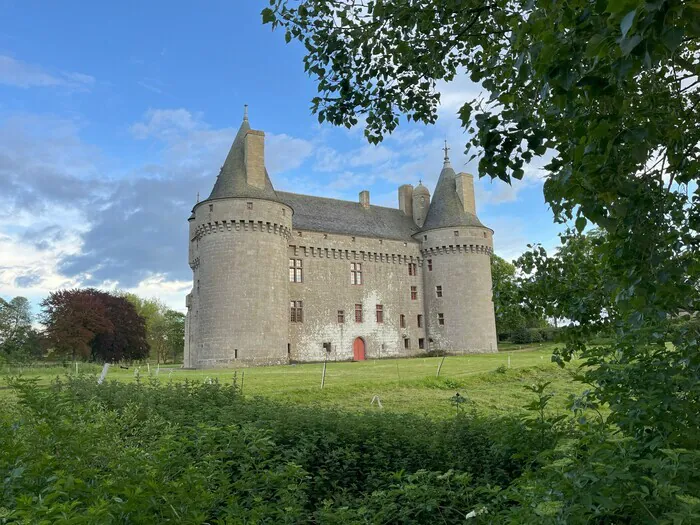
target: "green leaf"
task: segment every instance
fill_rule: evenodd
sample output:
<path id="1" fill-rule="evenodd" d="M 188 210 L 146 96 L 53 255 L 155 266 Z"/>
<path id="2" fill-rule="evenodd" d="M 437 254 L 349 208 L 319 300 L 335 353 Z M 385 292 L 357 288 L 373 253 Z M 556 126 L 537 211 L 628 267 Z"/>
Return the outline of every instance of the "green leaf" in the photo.
<path id="1" fill-rule="evenodd" d="M 633 35 L 630 39 L 623 39 L 620 44 L 621 49 L 623 53 L 623 57 L 629 55 L 637 45 L 641 42 L 642 38 L 640 35 Z"/>
<path id="2" fill-rule="evenodd" d="M 578 232 L 582 233 L 585 228 L 587 224 L 587 220 L 585 217 L 581 216 L 577 218 L 575 222 L 575 226 Z"/>
<path id="3" fill-rule="evenodd" d="M 267 24 L 272 22 L 275 20 L 275 16 L 273 10 L 269 8 L 265 8 L 262 12 L 262 20 L 263 24 Z"/>
<path id="4" fill-rule="evenodd" d="M 632 10 L 623 18 L 620 24 L 621 33 L 623 38 L 626 38 L 627 34 L 632 26 L 636 14 L 636 10 Z"/>
<path id="5" fill-rule="evenodd" d="M 683 28 L 678 27 L 674 27 L 662 35 L 662 40 L 664 44 L 670 51 L 674 51 L 680 44 L 683 40 L 684 32 Z"/>

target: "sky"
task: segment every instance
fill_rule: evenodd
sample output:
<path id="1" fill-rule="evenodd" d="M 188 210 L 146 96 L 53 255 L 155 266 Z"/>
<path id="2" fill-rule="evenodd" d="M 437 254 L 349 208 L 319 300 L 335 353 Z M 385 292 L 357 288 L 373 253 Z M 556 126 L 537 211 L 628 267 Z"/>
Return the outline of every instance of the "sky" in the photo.
<path id="1" fill-rule="evenodd" d="M 182 312 L 191 284 L 191 272 L 187 264 L 187 219 L 198 195 L 208 196 L 248 104 L 251 127 L 266 132 L 266 164 L 275 189 L 356 201 L 361 190 L 370 190 L 372 204 L 397 207 L 397 187 L 422 181 L 432 192 L 442 166 L 443 141 L 447 139 L 454 169 L 476 174 L 476 161 L 469 163 L 462 152 L 468 139 L 456 115 L 461 104 L 481 92 L 465 78 L 438 85 L 442 100 L 436 125 L 428 126 L 404 122 L 378 146 L 368 145 L 359 126 L 350 130 L 320 124 L 309 108 L 317 86 L 303 71 L 303 47 L 298 43 L 284 44 L 283 33 L 262 25 L 260 13 L 267 1 L 166 2 L 161 0 L 112 2 L 0 0 L 0 297 L 25 296 L 36 306 L 52 290 L 85 286 L 125 290 L 157 299 Z M 532 242 L 555 247 L 559 230 L 542 195 L 543 170 L 530 166 L 523 180 L 510 185 L 488 179 L 476 179 L 477 212 L 482 222 L 494 230 L 495 253 L 512 261 Z"/>

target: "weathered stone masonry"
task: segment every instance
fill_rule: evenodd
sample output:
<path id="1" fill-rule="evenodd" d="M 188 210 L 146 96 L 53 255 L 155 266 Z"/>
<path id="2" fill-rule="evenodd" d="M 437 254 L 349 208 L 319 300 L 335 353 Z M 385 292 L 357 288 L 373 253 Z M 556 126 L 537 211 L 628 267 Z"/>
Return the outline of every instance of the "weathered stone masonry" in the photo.
<path id="1" fill-rule="evenodd" d="M 425 185 L 399 187 L 399 210 L 370 205 L 369 192 L 362 192 L 357 203 L 274 191 L 264 164 L 264 132 L 251 130 L 245 118 L 208 199 L 196 204 L 190 217 L 189 262 L 193 272 L 193 288 L 187 299 L 185 366 L 199 368 L 329 360 L 348 360 L 417 355 L 430 351 L 456 353 L 496 351 L 495 324 L 491 291 L 490 259 L 493 232 L 481 224 L 475 214 L 472 176 L 455 173 L 446 158 L 432 201 Z"/>

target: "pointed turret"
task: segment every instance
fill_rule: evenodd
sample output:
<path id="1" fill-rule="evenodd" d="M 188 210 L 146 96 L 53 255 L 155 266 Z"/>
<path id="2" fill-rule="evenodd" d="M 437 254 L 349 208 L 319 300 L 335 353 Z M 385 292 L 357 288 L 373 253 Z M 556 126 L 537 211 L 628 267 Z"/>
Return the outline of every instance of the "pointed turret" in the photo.
<path id="1" fill-rule="evenodd" d="M 260 198 L 280 202 L 275 192 L 264 164 L 264 135 L 262 131 L 252 130 L 249 123 L 247 105 L 245 107 L 243 120 L 224 163 L 220 171 L 213 189 L 207 200 L 227 198 Z"/>
<path id="2" fill-rule="evenodd" d="M 475 214 L 473 191 L 473 179 L 470 175 L 462 173 L 456 174 L 450 163 L 447 144 L 444 149 L 445 154 L 443 167 L 433 195 L 429 210 L 422 229 L 426 230 L 440 228 L 463 226 L 471 226 L 484 227 Z"/>

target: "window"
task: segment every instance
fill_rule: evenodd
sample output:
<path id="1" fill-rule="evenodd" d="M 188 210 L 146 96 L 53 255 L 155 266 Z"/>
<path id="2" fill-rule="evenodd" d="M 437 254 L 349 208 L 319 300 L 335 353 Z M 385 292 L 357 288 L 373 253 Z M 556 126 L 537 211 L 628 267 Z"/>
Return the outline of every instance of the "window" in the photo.
<path id="1" fill-rule="evenodd" d="M 410 347 L 410 340 L 409 338 L 405 338 L 404 341 L 404 347 L 405 349 L 409 349 Z"/>
<path id="2" fill-rule="evenodd" d="M 344 324 L 345 320 L 344 315 L 344 310 L 338 310 L 337 313 L 337 322 L 340 324 Z"/>
<path id="3" fill-rule="evenodd" d="M 209 211 L 212 212 L 214 208 L 214 205 L 213 204 L 209 204 Z"/>
<path id="4" fill-rule="evenodd" d="M 402 314 L 400 316 L 400 328 L 405 328 L 406 326 L 405 320 L 405 316 L 406 315 Z"/>
<path id="5" fill-rule="evenodd" d="M 301 259 L 289 259 L 289 281 L 299 283 L 303 282 L 302 261 Z"/>
<path id="6" fill-rule="evenodd" d="M 459 237 L 459 232 L 458 230 L 454 230 L 454 235 L 455 237 Z"/>
<path id="7" fill-rule="evenodd" d="M 247 208 L 248 210 L 252 210 L 253 208 L 253 202 L 247 202 Z"/>
<path id="8" fill-rule="evenodd" d="M 355 319 L 356 323 L 360 323 L 363 321 L 363 317 L 362 304 L 355 304 Z"/>
<path id="9" fill-rule="evenodd" d="M 238 349 L 234 349 L 234 359 L 237 359 L 238 357 Z"/>
<path id="10" fill-rule="evenodd" d="M 442 313 L 438 313 L 438 323 L 441 327 L 442 326 L 445 324 L 444 318 L 444 314 Z"/>
<path id="11" fill-rule="evenodd" d="M 433 267 L 432 269 L 432 259 L 428 259 L 427 261 L 428 265 L 428 271 L 432 271 Z"/>
<path id="12" fill-rule="evenodd" d="M 197 293 L 199 293 L 201 288 L 200 284 L 200 280 L 198 278 L 197 283 Z"/>
<path id="13" fill-rule="evenodd" d="M 427 235 L 422 236 L 424 237 L 424 241 L 427 241 L 427 237 L 428 239 Z"/>
<path id="14" fill-rule="evenodd" d="M 290 321 L 293 323 L 303 323 L 303 308 L 302 301 L 290 301 Z"/>
<path id="15" fill-rule="evenodd" d="M 284 208 L 282 208 L 282 215 L 285 216 L 286 216 L 286 209 Z"/>
<path id="16" fill-rule="evenodd" d="M 417 264 L 415 263 L 408 263 L 408 270 L 409 276 L 416 276 L 417 274 Z"/>
<path id="17" fill-rule="evenodd" d="M 411 286 L 411 300 L 417 300 L 417 287 L 415 286 Z"/>
<path id="18" fill-rule="evenodd" d="M 483 232 L 484 239 L 485 238 L 487 238 L 487 232 Z"/>
<path id="19" fill-rule="evenodd" d="M 376 317 L 377 323 L 383 323 L 383 305 L 376 305 Z"/>
<path id="20" fill-rule="evenodd" d="M 420 314 L 418 314 L 417 317 L 417 324 L 418 328 L 421 328 L 422 326 L 423 316 Z"/>
<path id="21" fill-rule="evenodd" d="M 289 342 L 287 345 L 287 354 L 290 355 L 291 353 L 291 345 Z"/>
<path id="22" fill-rule="evenodd" d="M 440 285 L 436 286 L 436 297 L 440 298 L 443 297 L 443 292 L 442 287 L 443 286 Z"/>
<path id="23" fill-rule="evenodd" d="M 424 338 L 420 338 L 419 337 L 418 342 L 419 349 L 424 349 L 425 347 L 425 342 Z"/>
<path id="24" fill-rule="evenodd" d="M 326 352 L 329 353 L 331 352 L 331 343 L 329 342 L 325 342 L 324 344 L 323 342 L 323 347 Z"/>
<path id="25" fill-rule="evenodd" d="M 356 285 L 362 285 L 362 263 L 351 263 L 351 284 Z"/>

